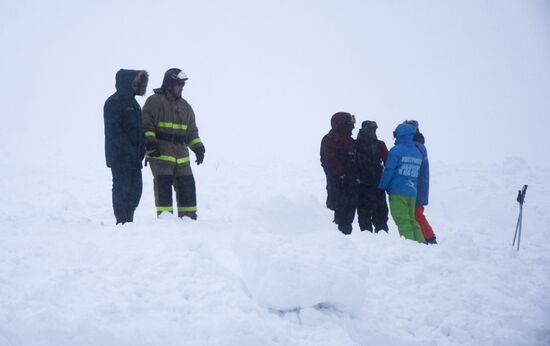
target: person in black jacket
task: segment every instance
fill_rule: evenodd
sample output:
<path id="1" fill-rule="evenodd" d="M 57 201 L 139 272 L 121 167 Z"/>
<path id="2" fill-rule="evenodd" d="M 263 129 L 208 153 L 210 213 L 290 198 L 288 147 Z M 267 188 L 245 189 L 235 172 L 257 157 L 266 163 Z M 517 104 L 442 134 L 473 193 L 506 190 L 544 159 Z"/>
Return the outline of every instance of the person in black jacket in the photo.
<path id="1" fill-rule="evenodd" d="M 378 186 L 388 154 L 388 150 L 386 144 L 377 138 L 376 132 L 377 128 L 377 122 L 367 120 L 363 122 L 356 141 L 356 158 L 359 178 L 360 182 L 359 189 L 359 198 L 357 210 L 359 224 L 362 231 L 368 231 L 373 232 L 373 225 L 376 233 L 382 230 L 388 232 L 388 209 L 385 191 L 378 188 Z"/>
<path id="2" fill-rule="evenodd" d="M 142 163 L 145 153 L 145 141 L 141 113 L 141 107 L 135 99 L 135 95 L 145 95 L 149 75 L 143 70 L 130 70 L 120 69 L 116 75 L 116 92 L 107 99 L 104 106 L 105 144 L 106 166 L 111 168 L 113 185 L 112 186 L 112 202 L 117 225 L 133 221 L 134 212 L 138 205 L 142 194 L 142 177 L 141 173 Z"/>

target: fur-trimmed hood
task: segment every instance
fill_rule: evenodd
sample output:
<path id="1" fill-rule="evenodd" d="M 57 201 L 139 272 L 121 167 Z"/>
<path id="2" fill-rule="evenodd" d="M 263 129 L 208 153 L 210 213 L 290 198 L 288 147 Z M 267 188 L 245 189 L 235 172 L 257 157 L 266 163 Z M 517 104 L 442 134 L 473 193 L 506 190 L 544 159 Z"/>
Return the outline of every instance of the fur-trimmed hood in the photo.
<path id="1" fill-rule="evenodd" d="M 143 70 L 134 70 L 120 69 L 117 73 L 115 78 L 116 80 L 116 91 L 122 94 L 132 95 L 144 95 L 146 91 L 147 86 L 149 77 L 147 71 Z"/>

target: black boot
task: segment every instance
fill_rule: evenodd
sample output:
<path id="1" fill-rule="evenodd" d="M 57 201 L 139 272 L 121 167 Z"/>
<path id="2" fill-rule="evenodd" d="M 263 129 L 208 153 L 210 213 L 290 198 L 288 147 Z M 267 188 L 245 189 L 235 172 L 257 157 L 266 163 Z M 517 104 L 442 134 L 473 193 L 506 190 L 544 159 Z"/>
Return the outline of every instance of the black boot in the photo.
<path id="1" fill-rule="evenodd" d="M 178 212 L 178 217 L 183 219 L 184 217 L 188 217 L 192 219 L 193 220 L 197 220 L 198 216 L 197 216 L 196 212 Z"/>
<path id="2" fill-rule="evenodd" d="M 438 244 L 435 236 L 431 237 L 431 238 L 427 240 L 427 244 L 431 244 L 433 245 Z"/>
<path id="3" fill-rule="evenodd" d="M 386 231 L 384 232 L 388 233 L 389 229 L 387 225 L 385 226 L 380 228 L 376 228 L 375 231 L 375 233 L 379 233 L 381 231 Z"/>
<path id="4" fill-rule="evenodd" d="M 343 234 L 348 235 L 352 233 L 352 226 L 351 224 L 348 224 L 344 225 L 338 225 L 338 228 Z"/>
<path id="5" fill-rule="evenodd" d="M 127 222 L 127 212 L 128 211 L 124 210 L 115 209 L 114 212 L 116 220 L 116 224 L 123 224 Z"/>

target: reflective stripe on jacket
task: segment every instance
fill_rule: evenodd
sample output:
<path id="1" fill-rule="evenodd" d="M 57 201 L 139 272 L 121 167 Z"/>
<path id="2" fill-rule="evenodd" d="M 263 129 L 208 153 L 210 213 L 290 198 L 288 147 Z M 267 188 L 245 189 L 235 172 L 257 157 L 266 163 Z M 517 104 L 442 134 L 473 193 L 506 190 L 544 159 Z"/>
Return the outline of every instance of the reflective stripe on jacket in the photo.
<path id="1" fill-rule="evenodd" d="M 195 151 L 199 147 L 203 146 L 202 141 L 200 139 L 193 110 L 189 103 L 182 98 L 177 99 L 169 93 L 159 92 L 155 91 L 156 93 L 147 99 L 143 108 L 143 126 L 147 142 L 154 141 L 157 143 L 161 156 L 149 159 L 161 160 L 173 164 L 190 164 L 188 147 Z"/>

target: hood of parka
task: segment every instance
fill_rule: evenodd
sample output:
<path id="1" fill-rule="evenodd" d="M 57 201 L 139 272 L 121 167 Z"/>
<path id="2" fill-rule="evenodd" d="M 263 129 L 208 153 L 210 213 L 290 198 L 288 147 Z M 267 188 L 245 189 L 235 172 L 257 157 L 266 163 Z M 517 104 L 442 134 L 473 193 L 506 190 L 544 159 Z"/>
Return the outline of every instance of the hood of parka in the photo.
<path id="1" fill-rule="evenodd" d="M 352 132 L 354 128 L 354 124 L 353 119 L 351 114 L 346 112 L 338 112 L 333 115 L 331 119 L 331 127 L 333 131 L 339 134 L 347 136 L 351 136 Z"/>
<path id="2" fill-rule="evenodd" d="M 117 91 L 121 94 L 128 95 L 143 95 L 145 94 L 148 82 L 148 73 L 144 70 L 136 70 L 120 69 L 117 73 L 115 78 L 116 82 L 115 86 Z"/>
<path id="3" fill-rule="evenodd" d="M 417 131 L 417 129 L 415 126 L 408 124 L 399 124 L 395 130 L 396 138 L 395 144 L 412 144 L 413 142 L 413 138 Z"/>

